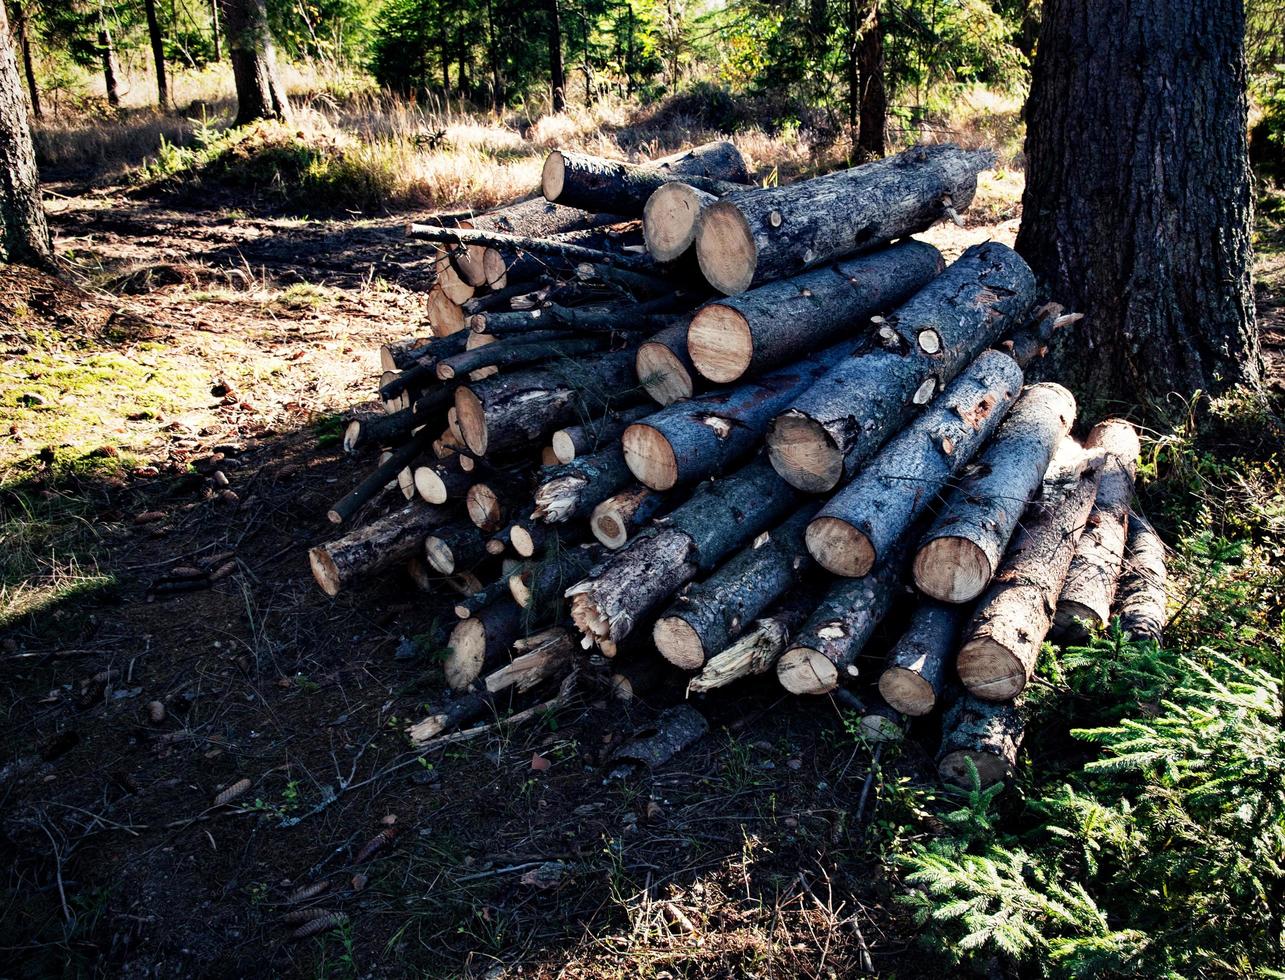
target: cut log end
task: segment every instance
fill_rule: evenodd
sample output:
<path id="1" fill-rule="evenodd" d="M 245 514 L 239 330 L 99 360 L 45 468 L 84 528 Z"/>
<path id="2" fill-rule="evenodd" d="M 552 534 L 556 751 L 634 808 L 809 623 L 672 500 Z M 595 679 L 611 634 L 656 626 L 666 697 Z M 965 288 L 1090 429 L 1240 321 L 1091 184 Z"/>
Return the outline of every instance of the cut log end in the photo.
<path id="1" fill-rule="evenodd" d="M 456 564 L 453 552 L 449 544 L 441 538 L 436 536 L 429 536 L 425 541 L 425 555 L 430 565 L 443 575 L 452 575 L 456 570 Z"/>
<path id="2" fill-rule="evenodd" d="M 913 564 L 913 577 L 918 588 L 926 594 L 943 602 L 962 603 L 975 599 L 984 591 L 993 576 L 994 570 L 983 549 L 970 540 L 960 537 L 944 536 L 927 541 L 915 556 Z"/>
<path id="3" fill-rule="evenodd" d="M 749 369 L 754 353 L 753 337 L 748 321 L 742 313 L 728 306 L 715 303 L 702 308 L 693 319 L 688 331 L 688 352 L 698 372 L 715 383 L 730 383 L 742 377 Z"/>
<path id="4" fill-rule="evenodd" d="M 487 449 L 487 430 L 484 406 L 479 398 L 468 388 L 460 387 L 455 394 L 456 423 L 468 449 L 478 456 L 485 456 Z"/>
<path id="5" fill-rule="evenodd" d="M 757 262 L 757 249 L 752 231 L 743 215 L 733 206 L 724 201 L 706 209 L 702 214 L 697 231 L 696 248 L 699 266 L 707 281 L 715 288 L 727 295 L 734 295 L 748 289 L 752 282 Z"/>
<path id="6" fill-rule="evenodd" d="M 482 620 L 477 618 L 469 618 L 463 620 L 453 628 L 448 642 L 450 650 L 444 665 L 444 675 L 449 688 L 457 691 L 467 689 L 480 675 L 484 665 L 486 645 L 486 628 Z"/>
<path id="7" fill-rule="evenodd" d="M 1086 638 L 1091 630 L 1100 630 L 1106 626 L 1106 620 L 1090 605 L 1072 599 L 1060 598 L 1058 604 L 1054 621 L 1055 627 L 1069 638 L 1080 640 Z"/>
<path id="8" fill-rule="evenodd" d="M 511 596 L 521 609 L 529 609 L 532 599 L 532 581 L 535 573 L 529 568 L 524 568 L 507 578 Z"/>
<path id="9" fill-rule="evenodd" d="M 503 522 L 503 507 L 496 493 L 489 487 L 484 484 L 476 484 L 470 488 L 466 497 L 466 507 L 470 520 L 479 528 L 489 533 L 493 533 L 499 529 Z"/>
<path id="10" fill-rule="evenodd" d="M 320 588 L 329 596 L 333 597 L 337 595 L 341 589 L 342 585 L 340 573 L 327 551 L 321 547 L 314 547 L 309 552 L 310 565 L 315 580 Z"/>
<path id="11" fill-rule="evenodd" d="M 682 256 L 692 245 L 696 239 L 698 223 L 701 214 L 703 193 L 688 185 L 678 181 L 671 181 L 658 188 L 646 201 L 643 215 L 644 238 L 648 251 L 657 262 L 670 262 Z"/>
<path id="12" fill-rule="evenodd" d="M 987 636 L 980 636 L 971 640 L 962 647 L 957 657 L 957 671 L 960 679 L 971 694 L 983 700 L 998 702 L 1014 699 L 1025 687 L 1028 680 L 1026 667 L 1020 659 L 1004 646 Z"/>
<path id="13" fill-rule="evenodd" d="M 628 541 L 628 530 L 613 512 L 602 512 L 594 515 L 591 521 L 591 528 L 596 539 L 600 541 L 603 545 L 614 550 L 623 546 Z"/>
<path id="14" fill-rule="evenodd" d="M 939 762 L 938 770 L 940 778 L 944 781 L 963 787 L 968 787 L 971 782 L 971 775 L 967 762 L 971 760 L 976 769 L 982 786 L 987 787 L 1003 781 L 1009 777 L 1011 770 L 1006 761 L 992 753 L 968 749 L 958 749 L 945 754 Z"/>
<path id="15" fill-rule="evenodd" d="M 342 443 L 343 449 L 345 453 L 353 453 L 360 444 L 362 424 L 360 419 L 353 419 L 346 425 Z"/>
<path id="16" fill-rule="evenodd" d="M 565 182 L 565 165 L 562 152 L 555 150 L 546 158 L 542 171 L 541 188 L 543 195 L 547 201 L 556 203 L 563 190 Z"/>
<path id="17" fill-rule="evenodd" d="M 573 437 L 565 430 L 557 430 L 551 438 L 551 446 L 554 456 L 558 462 L 564 464 L 572 462 L 576 458 L 577 452 Z"/>
<path id="18" fill-rule="evenodd" d="M 637 377 L 648 394 L 661 405 L 667 405 L 692 396 L 694 389 L 693 378 L 679 357 L 662 344 L 649 342 L 641 345 L 636 353 L 635 362 Z"/>
<path id="19" fill-rule="evenodd" d="M 838 687 L 838 668 L 818 650 L 805 647 L 795 647 L 783 654 L 777 664 L 777 677 L 782 686 L 792 694 L 824 694 Z"/>
<path id="20" fill-rule="evenodd" d="M 937 698 L 931 684 L 920 674 L 902 667 L 889 667 L 882 672 L 878 684 L 879 693 L 890 706 L 906 715 L 916 717 L 927 715 L 935 708 Z"/>
<path id="21" fill-rule="evenodd" d="M 633 475 L 646 486 L 655 490 L 668 490 L 676 484 L 678 477 L 678 463 L 672 446 L 660 431 L 648 424 L 634 423 L 627 428 L 622 437 L 622 446 L 627 466 Z"/>
<path id="22" fill-rule="evenodd" d="M 534 555 L 537 545 L 529 529 L 519 524 L 515 524 L 510 530 L 510 544 L 520 557 L 529 558 Z"/>
<path id="23" fill-rule="evenodd" d="M 805 536 L 808 551 L 821 566 L 833 574 L 851 578 L 861 577 L 869 573 L 877 557 L 868 537 L 856 528 L 839 518 L 822 516 L 814 520 L 808 525 Z"/>
<path id="24" fill-rule="evenodd" d="M 792 412 L 787 412 L 774 420 L 768 434 L 769 458 L 776 472 L 790 485 L 805 492 L 820 493 L 833 489 L 843 476 L 843 455 L 822 425 L 809 417 Z"/>
<path id="25" fill-rule="evenodd" d="M 657 620 L 653 629 L 653 640 L 657 648 L 666 660 L 678 667 L 687 670 L 698 670 L 705 664 L 706 654 L 700 636 L 688 622 L 679 616 L 666 616 Z"/>
<path id="26" fill-rule="evenodd" d="M 414 482 L 416 491 L 422 499 L 431 504 L 441 505 L 447 501 L 449 494 L 445 483 L 440 476 L 432 467 L 424 466 L 414 469 Z"/>

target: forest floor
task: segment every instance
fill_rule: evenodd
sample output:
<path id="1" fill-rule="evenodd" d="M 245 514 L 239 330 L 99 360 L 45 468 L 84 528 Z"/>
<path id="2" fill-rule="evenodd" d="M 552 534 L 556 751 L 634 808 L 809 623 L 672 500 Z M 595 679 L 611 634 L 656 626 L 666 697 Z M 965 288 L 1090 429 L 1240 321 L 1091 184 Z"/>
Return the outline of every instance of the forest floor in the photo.
<path id="1" fill-rule="evenodd" d="M 337 444 L 338 413 L 372 400 L 380 341 L 425 332 L 421 298 L 432 272 L 424 251 L 402 240 L 399 222 L 250 216 L 214 201 L 179 208 L 107 188 L 52 183 L 49 204 L 59 252 L 70 257 L 80 287 L 9 267 L 0 272 L 0 309 L 5 357 L 0 396 L 8 424 L 0 439 L 0 851 L 8 868 L 0 940 L 6 975 L 213 976 L 852 976 L 864 967 L 905 977 L 937 973 L 936 961 L 916 954 L 914 924 L 892 899 L 898 881 L 886 858 L 907 836 L 933 832 L 901 788 L 931 774 L 931 761 L 916 739 L 880 767 L 830 703 L 784 699 L 773 679 L 704 702 L 712 733 L 668 765 L 637 781 L 606 782 L 602 762 L 614 742 L 650 720 L 646 703 L 627 710 L 592 692 L 551 719 L 417 756 L 401 734 L 441 690 L 440 667 L 400 658 L 447 608 L 394 574 L 328 599 L 312 583 L 305 552 L 334 533 L 323 513 L 372 461 L 345 457 Z M 1263 337 L 1277 380 L 1285 374 L 1285 249 L 1264 258 Z M 345 912 L 347 924 L 293 943 L 282 919 L 302 906 Z M 986 237 L 1013 238 L 1016 203 L 997 222 L 932 235 L 950 253 Z M 224 808 L 211 807 L 220 791 L 244 778 L 251 788 Z M 207 476 L 218 452 L 233 495 L 218 493 Z M 314 899 L 292 899 L 301 887 L 326 883 Z M 164 705 L 164 719 L 150 720 L 148 703 Z"/>

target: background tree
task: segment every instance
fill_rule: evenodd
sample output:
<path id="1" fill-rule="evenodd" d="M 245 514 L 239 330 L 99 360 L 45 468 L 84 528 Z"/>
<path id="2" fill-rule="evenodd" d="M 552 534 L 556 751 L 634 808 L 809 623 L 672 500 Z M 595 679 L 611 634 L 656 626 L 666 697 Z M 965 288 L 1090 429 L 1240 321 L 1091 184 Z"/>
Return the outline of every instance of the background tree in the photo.
<path id="1" fill-rule="evenodd" d="M 26 105 L 4 2 L 0 0 L 0 224 L 3 230 L 2 244 L 7 260 L 53 269 L 55 262 L 39 188 L 39 178 L 29 126 Z"/>
<path id="2" fill-rule="evenodd" d="M 31 111 L 34 118 L 41 119 L 43 115 L 39 94 L 39 90 L 35 76 L 33 61 L 25 11 L 21 3 L 17 0 L 12 4 L 14 38 L 19 46 L 28 89 Z"/>
<path id="3" fill-rule="evenodd" d="M 562 55 L 562 35 L 558 0 L 546 0 L 546 7 L 548 22 L 548 40 L 549 66 L 552 97 L 552 107 L 554 112 L 562 112 L 565 108 L 566 83 Z"/>
<path id="4" fill-rule="evenodd" d="M 158 105 L 163 109 L 169 108 L 170 103 L 166 71 L 164 40 L 157 12 L 155 0 L 144 0 L 144 7 L 155 70 L 158 95 Z"/>
<path id="5" fill-rule="evenodd" d="M 290 105 L 285 91 L 276 74 L 274 50 L 264 0 L 220 0 L 228 50 L 232 64 L 238 104 L 238 111 L 233 125 L 241 126 L 260 119 L 284 120 L 290 118 Z"/>
<path id="6" fill-rule="evenodd" d="M 1027 173 L 1018 248 L 1056 300 L 1087 315 L 1078 330 L 1056 350 L 1049 371 L 1090 397 L 1135 403 L 1161 400 L 1170 393 L 1217 392 L 1259 378 L 1258 350 L 1250 276 L 1251 187 L 1246 138 L 1247 113 L 1243 10 L 1241 0 L 1046 0 L 1028 105 Z"/>
<path id="7" fill-rule="evenodd" d="M 859 90 L 859 128 L 858 147 L 868 157 L 879 158 L 884 155 L 887 120 L 887 105 L 884 50 L 879 0 L 874 0 L 860 32 L 856 55 Z"/>

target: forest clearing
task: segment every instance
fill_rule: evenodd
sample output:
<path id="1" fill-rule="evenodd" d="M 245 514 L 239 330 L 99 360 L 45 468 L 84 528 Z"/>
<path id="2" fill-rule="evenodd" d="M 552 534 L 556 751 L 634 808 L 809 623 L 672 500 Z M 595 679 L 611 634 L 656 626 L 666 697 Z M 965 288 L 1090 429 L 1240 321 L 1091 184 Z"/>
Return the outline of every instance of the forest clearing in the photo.
<path id="1" fill-rule="evenodd" d="M 456 4 L 427 0 L 333 4 L 6 3 L 0 30 L 0 125 L 29 136 L 30 165 L 5 144 L 0 469 L 0 655 L 5 662 L 0 838 L 9 863 L 0 944 L 9 975 L 198 976 L 1263 976 L 1285 968 L 1282 550 L 1285 546 L 1285 221 L 1277 179 L 1274 7 L 1211 0 L 1152 11 L 1152 69 L 1176 80 L 1165 93 L 1094 87 L 1121 52 L 1105 42 L 1082 65 L 1065 57 L 1089 0 L 971 4 Z M 1183 26 L 1214 17 L 1200 44 L 1241 65 L 1192 57 Z M 233 75 L 265 50 L 237 41 L 260 31 L 273 71 Z M 1095 117 L 1112 151 L 1072 149 Z M 1176 108 L 1190 123 L 1177 141 L 1165 122 Z"/>

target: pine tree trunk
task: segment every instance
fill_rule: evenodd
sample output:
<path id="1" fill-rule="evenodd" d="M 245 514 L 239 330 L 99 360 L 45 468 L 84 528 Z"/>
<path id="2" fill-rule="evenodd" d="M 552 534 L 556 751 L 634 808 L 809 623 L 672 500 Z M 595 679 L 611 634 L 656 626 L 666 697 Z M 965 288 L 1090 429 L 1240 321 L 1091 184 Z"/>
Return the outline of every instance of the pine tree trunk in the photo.
<path id="1" fill-rule="evenodd" d="M 232 64 L 239 108 L 233 126 L 242 126 L 260 119 L 287 120 L 290 116 L 290 105 L 284 88 L 276 74 L 273 41 L 269 30 L 264 0 L 218 0 L 222 5 L 223 20 Z"/>
<path id="2" fill-rule="evenodd" d="M 4 7 L 0 1 L 0 225 L 4 233 L 0 239 L 6 260 L 51 269 L 55 266 L 52 242 L 49 234 L 39 188 L 39 175 L 28 120 L 27 109 L 12 43 L 12 37 Z"/>
<path id="3" fill-rule="evenodd" d="M 38 86 L 36 80 L 29 36 L 27 30 L 27 22 L 24 9 L 19 1 L 12 4 L 14 33 L 20 49 L 28 90 L 32 118 L 42 119 L 43 115 Z"/>
<path id="4" fill-rule="evenodd" d="M 552 108 L 555 113 L 561 112 L 566 108 L 565 95 L 566 83 L 561 48 L 562 42 L 558 0 L 545 0 L 548 22 L 548 42 L 551 86 L 552 94 Z"/>
<path id="5" fill-rule="evenodd" d="M 1055 342 L 1048 372 L 1090 399 L 1161 403 L 1170 393 L 1219 392 L 1240 383 L 1258 383 L 1260 368 L 1250 276 L 1252 193 L 1247 154 L 1243 3 L 1239 0 L 1128 0 L 1046 0 L 1027 113 L 1026 186 L 1018 248 L 1056 301 L 1086 316 L 1080 330 Z"/>
<path id="6" fill-rule="evenodd" d="M 164 43 L 156 8 L 155 0 L 144 0 L 144 5 L 149 37 L 156 74 L 158 97 L 158 104 L 162 110 L 170 108 L 170 101 L 164 53 Z"/>
<path id="7" fill-rule="evenodd" d="M 118 107 L 120 103 L 117 81 L 117 69 L 113 41 L 104 19 L 100 16 L 100 26 L 97 37 L 104 78 L 105 92 L 109 105 L 113 107 Z"/>
<path id="8" fill-rule="evenodd" d="M 214 58 L 215 63 L 222 61 L 222 32 L 219 13 L 219 0 L 209 0 Z"/>
<path id="9" fill-rule="evenodd" d="M 879 0 L 874 0 L 870 13 L 866 19 L 857 55 L 860 92 L 860 119 L 858 148 L 871 158 L 882 158 L 887 148 L 885 143 L 887 100 L 884 76 L 884 49 L 882 29 L 879 16 Z"/>

